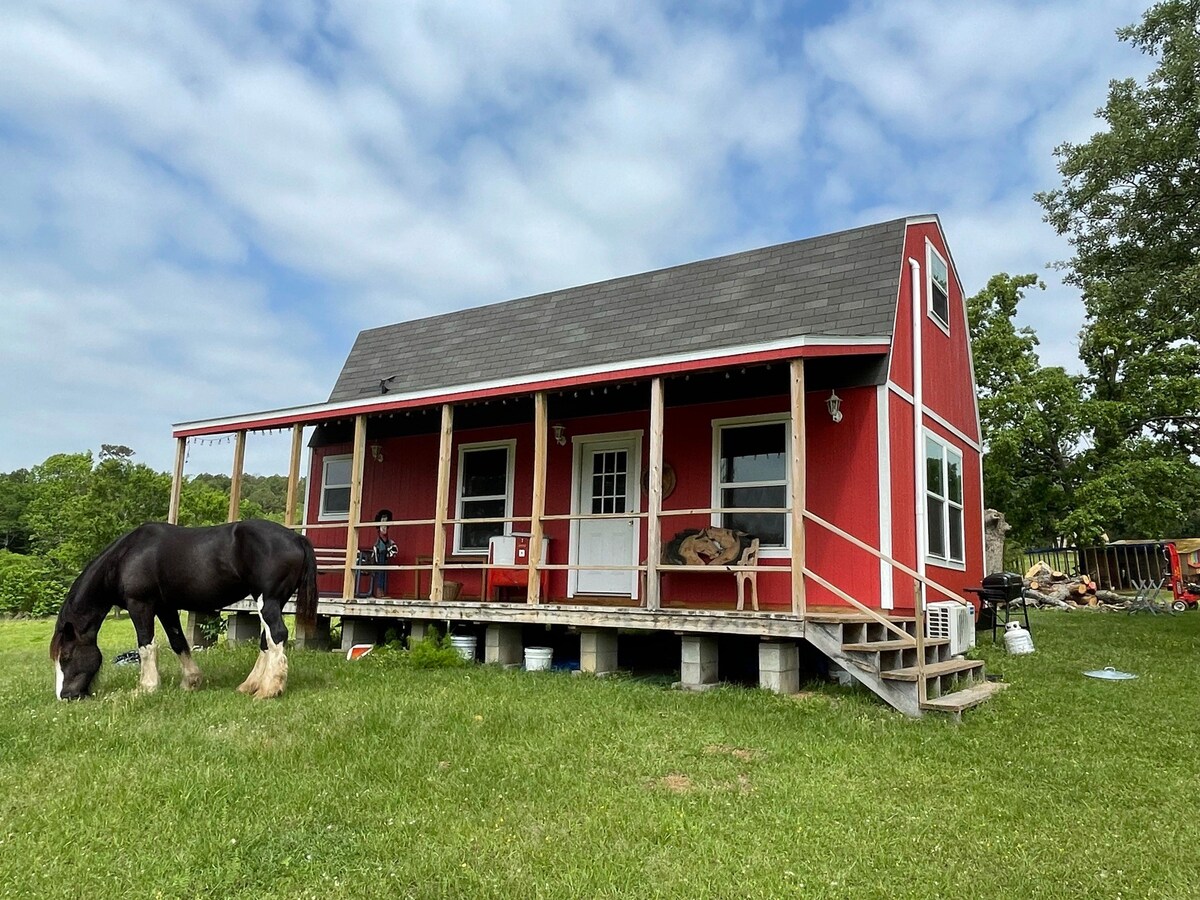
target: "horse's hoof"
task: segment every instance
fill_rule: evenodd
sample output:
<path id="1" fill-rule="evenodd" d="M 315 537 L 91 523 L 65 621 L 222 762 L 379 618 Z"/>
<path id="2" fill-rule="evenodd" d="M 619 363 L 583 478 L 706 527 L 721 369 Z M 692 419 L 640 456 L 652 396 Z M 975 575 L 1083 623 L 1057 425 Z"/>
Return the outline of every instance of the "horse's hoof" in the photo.
<path id="1" fill-rule="evenodd" d="M 241 693 L 246 694 L 256 694 L 259 690 L 259 684 L 247 681 L 238 686 L 236 690 Z"/>
<path id="2" fill-rule="evenodd" d="M 264 688 L 254 692 L 254 698 L 258 700 L 264 700 L 273 699 L 282 696 L 283 692 L 282 687 L 275 689 Z"/>
<path id="3" fill-rule="evenodd" d="M 180 686 L 182 690 L 189 691 L 198 689 L 202 684 L 203 679 L 199 675 L 191 677 L 185 677 L 181 679 Z"/>

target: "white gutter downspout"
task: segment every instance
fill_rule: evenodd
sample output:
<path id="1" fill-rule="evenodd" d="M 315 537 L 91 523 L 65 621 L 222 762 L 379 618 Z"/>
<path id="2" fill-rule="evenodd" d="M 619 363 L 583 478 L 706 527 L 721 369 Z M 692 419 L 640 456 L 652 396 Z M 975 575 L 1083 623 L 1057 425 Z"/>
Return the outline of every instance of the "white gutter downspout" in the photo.
<path id="1" fill-rule="evenodd" d="M 910 257 L 912 325 L 913 422 L 914 426 L 914 487 L 916 522 L 916 571 L 923 577 L 926 573 L 927 516 L 924 483 L 923 385 L 922 326 L 921 268 L 918 261 Z M 924 597 L 924 589 L 922 585 L 920 596 Z"/>

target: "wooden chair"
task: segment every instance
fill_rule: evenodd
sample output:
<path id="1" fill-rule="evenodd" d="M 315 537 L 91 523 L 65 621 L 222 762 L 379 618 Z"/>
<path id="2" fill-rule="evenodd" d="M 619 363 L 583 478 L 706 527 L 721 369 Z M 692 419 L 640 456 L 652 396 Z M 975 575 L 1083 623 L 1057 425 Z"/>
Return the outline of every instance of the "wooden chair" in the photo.
<path id="1" fill-rule="evenodd" d="M 760 540 L 755 538 L 734 565 L 727 568 L 734 569 L 737 587 L 737 610 L 744 610 L 745 590 L 746 584 L 749 583 L 752 606 L 755 611 L 759 610 L 757 587 L 757 571 L 752 569 L 748 571 L 737 567 L 744 566 L 756 567 L 758 563 L 759 548 Z"/>

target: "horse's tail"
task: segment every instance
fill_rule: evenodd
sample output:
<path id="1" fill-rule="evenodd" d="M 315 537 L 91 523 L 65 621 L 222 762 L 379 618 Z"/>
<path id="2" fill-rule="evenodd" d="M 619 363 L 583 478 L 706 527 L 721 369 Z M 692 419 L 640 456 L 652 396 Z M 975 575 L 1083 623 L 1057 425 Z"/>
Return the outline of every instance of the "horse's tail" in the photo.
<path id="1" fill-rule="evenodd" d="M 300 535 L 304 556 L 304 570 L 297 588 L 296 613 L 296 622 L 302 629 L 309 630 L 316 628 L 318 603 L 317 576 L 317 566 L 314 549 L 307 537 Z"/>

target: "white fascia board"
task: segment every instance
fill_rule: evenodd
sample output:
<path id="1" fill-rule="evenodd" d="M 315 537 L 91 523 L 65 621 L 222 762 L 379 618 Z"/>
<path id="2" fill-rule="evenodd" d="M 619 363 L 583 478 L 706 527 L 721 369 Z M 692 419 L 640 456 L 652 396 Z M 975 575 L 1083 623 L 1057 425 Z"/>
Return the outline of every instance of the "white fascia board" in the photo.
<path id="1" fill-rule="evenodd" d="M 446 386 L 405 393 L 391 392 L 374 397 L 260 411 L 233 416 L 173 423 L 172 430 L 211 429 L 229 426 L 231 430 L 246 422 L 270 418 L 301 418 L 309 414 L 325 414 L 345 410 L 376 406 L 385 409 L 391 406 L 440 396 L 491 391 L 550 381 L 591 377 L 627 370 L 657 367 L 683 363 L 712 361 L 749 354 L 812 347 L 857 347 L 891 343 L 891 336 L 842 337 L 817 335 L 792 337 L 769 342 L 718 348 L 706 351 L 683 353 L 523 375 L 514 378 Z"/>

